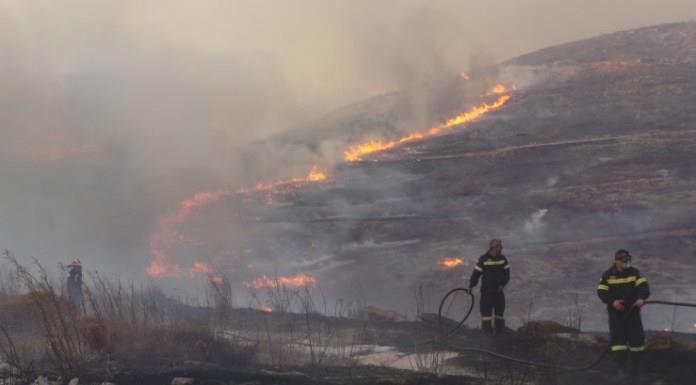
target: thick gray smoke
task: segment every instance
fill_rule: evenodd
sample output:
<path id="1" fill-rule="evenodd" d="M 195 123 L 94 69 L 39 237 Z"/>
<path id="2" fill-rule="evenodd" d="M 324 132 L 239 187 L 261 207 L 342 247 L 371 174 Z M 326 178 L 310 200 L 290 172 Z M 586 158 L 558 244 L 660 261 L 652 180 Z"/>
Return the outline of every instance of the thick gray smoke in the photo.
<path id="1" fill-rule="evenodd" d="M 34 2 L 2 0 L 0 4 L 0 178 L 0 247 L 12 249 L 20 256 L 33 255 L 49 264 L 81 257 L 86 265 L 107 271 L 142 272 L 149 262 L 148 235 L 155 229 L 157 219 L 195 191 L 239 186 L 269 177 L 297 175 L 290 159 L 247 157 L 249 144 L 293 128 L 309 127 L 320 136 L 325 125 L 305 123 L 351 102 L 398 89 L 412 89 L 412 123 L 417 127 L 452 102 L 448 79 L 459 72 L 550 44 L 633 26 L 696 17 L 690 1 L 664 2 L 644 14 L 634 2 L 591 5 L 579 1 L 549 6 L 545 1 L 531 0 L 491 10 L 489 2 L 433 1 L 370 2 L 307 0 L 290 2 L 90 1 Z M 291 156 L 305 162 L 323 159 L 336 148 L 308 148 Z M 572 5 L 582 4 L 594 15 L 592 23 Z M 618 7 L 631 3 L 630 11 Z"/>
<path id="2" fill-rule="evenodd" d="M 0 39 L 3 55 L 0 79 L 2 85 L 2 174 L 4 181 L 0 192 L 3 217 L 0 239 L 4 247 L 45 260 L 66 260 L 77 256 L 108 269 L 142 270 L 148 258 L 146 240 L 156 217 L 196 190 L 237 183 L 243 166 L 234 155 L 233 148 L 280 129 L 287 120 L 301 116 L 292 91 L 273 56 L 262 52 L 205 52 L 194 45 L 178 42 L 129 24 L 126 5 L 98 6 L 89 2 L 74 2 L 71 12 L 57 4 L 10 6 Z"/>

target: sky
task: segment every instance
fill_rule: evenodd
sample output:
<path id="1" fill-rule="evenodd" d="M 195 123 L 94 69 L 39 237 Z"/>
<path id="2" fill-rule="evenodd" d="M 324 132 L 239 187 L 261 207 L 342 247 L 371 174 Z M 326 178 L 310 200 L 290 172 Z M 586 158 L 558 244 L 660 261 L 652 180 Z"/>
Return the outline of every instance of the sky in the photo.
<path id="1" fill-rule="evenodd" d="M 50 265 L 80 257 L 97 268 L 139 276 L 149 263 L 147 241 L 161 216 L 175 209 L 178 202 L 198 190 L 241 185 L 248 165 L 235 156 L 235 149 L 310 121 L 344 105 L 376 95 L 430 81 L 485 63 L 492 63 L 547 46 L 634 27 L 696 19 L 696 3 L 691 0 L 644 1 L 526 0 L 492 2 L 477 0 L 287 0 L 169 1 L 159 0 L 63 0 L 0 0 L 0 248 L 13 250 L 20 257 L 34 256 Z"/>

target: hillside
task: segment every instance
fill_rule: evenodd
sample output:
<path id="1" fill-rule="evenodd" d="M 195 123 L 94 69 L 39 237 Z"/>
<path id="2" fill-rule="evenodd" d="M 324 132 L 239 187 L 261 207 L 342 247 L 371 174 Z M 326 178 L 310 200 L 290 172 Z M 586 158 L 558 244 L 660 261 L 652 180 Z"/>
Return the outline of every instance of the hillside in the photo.
<path id="1" fill-rule="evenodd" d="M 690 22 L 625 31 L 529 53 L 473 75 L 468 83 L 455 78 L 445 91 L 429 90 L 431 108 L 420 115 L 409 109 L 409 91 L 387 95 L 348 107 L 308 127 L 274 139 L 288 148 L 299 146 L 322 154 L 346 140 L 384 135 L 388 138 L 410 131 L 408 127 L 427 127 L 480 100 L 493 79 L 518 86 L 507 105 L 446 134 L 375 153 L 358 162 L 342 162 L 332 169 L 329 181 L 259 195 L 259 199 L 223 200 L 203 209 L 199 217 L 183 229 L 204 242 L 186 248 L 208 256 L 236 281 L 243 281 L 263 270 L 287 274 L 302 271 L 315 275 L 330 298 L 358 298 L 409 314 L 413 313 L 413 288 L 423 287 L 431 307 L 448 288 L 464 285 L 473 261 L 483 252 L 488 238 L 502 238 L 513 267 L 513 280 L 508 288 L 511 324 L 519 324 L 526 315 L 563 321 L 572 303 L 582 307 L 586 328 L 604 329 L 605 315 L 593 292 L 598 278 L 609 265 L 615 249 L 627 248 L 633 252 L 636 265 L 649 277 L 656 298 L 696 300 L 696 290 L 691 283 L 696 270 L 693 259 L 696 254 L 696 104 L 696 23 Z M 647 325 L 655 329 L 670 328 L 672 313 L 654 310 L 646 313 Z M 464 264 L 445 270 L 437 262 L 444 256 L 459 256 Z M 674 325 L 679 330 L 694 331 L 686 315 Z M 311 136 L 319 127 L 323 134 Z"/>

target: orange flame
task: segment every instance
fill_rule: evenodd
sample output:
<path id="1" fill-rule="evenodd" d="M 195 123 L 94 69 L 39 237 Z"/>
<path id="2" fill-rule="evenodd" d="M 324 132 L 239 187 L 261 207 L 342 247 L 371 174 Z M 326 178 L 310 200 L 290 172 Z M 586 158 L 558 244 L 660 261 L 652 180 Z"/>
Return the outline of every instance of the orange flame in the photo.
<path id="1" fill-rule="evenodd" d="M 189 268 L 183 268 L 178 264 L 169 262 L 169 256 L 168 251 L 175 246 L 187 240 L 177 232 L 177 226 L 184 223 L 201 207 L 228 197 L 257 192 L 270 191 L 278 187 L 293 186 L 310 183 L 318 183 L 328 179 L 328 173 L 313 166 L 306 176 L 257 185 L 251 188 L 245 188 L 237 190 L 221 190 L 195 193 L 192 197 L 181 202 L 178 209 L 174 213 L 160 218 L 156 232 L 151 235 L 149 241 L 150 251 L 153 259 L 147 269 L 147 274 L 153 277 L 181 277 L 187 272 L 189 276 L 208 273 L 212 270 L 207 264 L 197 261 Z"/>
<path id="2" fill-rule="evenodd" d="M 197 261 L 195 261 L 193 265 L 189 270 L 190 274 L 210 274 L 211 269 L 209 265 L 203 262 Z"/>
<path id="3" fill-rule="evenodd" d="M 326 181 L 330 175 L 314 166 L 305 177 L 295 178 L 267 183 L 260 183 L 253 187 L 236 190 L 223 189 L 196 193 L 192 197 L 181 202 L 177 210 L 159 219 L 156 231 L 150 236 L 149 243 L 152 260 L 147 269 L 148 275 L 155 277 L 179 277 L 187 274 L 191 276 L 211 273 L 211 267 L 197 260 L 191 267 L 185 268 L 169 260 L 169 250 L 187 240 L 177 230 L 178 226 L 186 222 L 201 207 L 222 199 L 248 193 L 271 192 L 278 188 L 285 189 L 298 187 L 305 184 Z M 499 95 L 494 102 L 479 105 L 423 132 L 416 132 L 395 140 L 387 141 L 376 139 L 354 145 L 344 151 L 344 160 L 349 161 L 359 161 L 366 155 L 395 147 L 399 145 L 431 137 L 457 126 L 471 121 L 492 110 L 498 109 L 507 103 L 511 97 L 507 88 L 501 84 L 497 84 L 489 91 L 489 95 Z M 268 286 L 270 282 L 293 286 L 316 285 L 316 278 L 302 274 L 294 277 L 280 277 L 275 281 L 265 276 L 246 284 L 253 286 Z M 463 72 L 459 75 L 464 80 L 468 79 L 468 75 Z M 272 198 L 266 197 L 266 202 L 273 202 Z"/>
<path id="4" fill-rule="evenodd" d="M 252 281 L 247 281 L 243 282 L 243 285 L 249 288 L 259 289 L 262 288 L 276 288 L 282 286 L 300 287 L 307 286 L 315 286 L 317 283 L 317 279 L 311 275 L 302 273 L 292 276 L 287 276 L 269 277 L 265 275 L 257 278 Z"/>
<path id="5" fill-rule="evenodd" d="M 489 90 L 489 94 L 504 94 L 508 92 L 505 86 L 501 84 L 497 84 Z"/>
<path id="6" fill-rule="evenodd" d="M 462 71 L 459 75 L 462 80 L 466 80 L 465 81 L 470 79 L 469 75 L 466 72 Z"/>
<path id="7" fill-rule="evenodd" d="M 399 145 L 434 136 L 439 134 L 454 127 L 471 121 L 492 110 L 498 109 L 508 102 L 510 98 L 507 88 L 501 84 L 496 84 L 489 92 L 500 96 L 492 103 L 484 103 L 474 107 L 469 110 L 449 119 L 440 125 L 433 127 L 423 132 L 418 132 L 410 134 L 396 140 L 386 141 L 378 139 L 373 139 L 366 142 L 353 145 L 343 152 L 345 161 L 359 161 L 366 155 L 395 147 Z"/>
<path id="8" fill-rule="evenodd" d="M 208 275 L 208 280 L 209 278 L 210 283 L 220 286 L 225 284 L 226 281 L 224 276 L 220 275 Z"/>
<path id="9" fill-rule="evenodd" d="M 267 307 L 263 307 L 260 309 L 264 312 L 270 313 L 273 312 L 273 308 L 271 307 L 265 306 Z"/>
<path id="10" fill-rule="evenodd" d="M 328 178 L 328 174 L 326 172 L 319 169 L 316 166 L 312 168 L 307 176 L 306 180 L 313 182 L 317 182 L 326 180 Z"/>
<path id="11" fill-rule="evenodd" d="M 461 258 L 457 257 L 444 257 L 440 259 L 439 264 L 441 266 L 445 269 L 450 269 L 455 267 L 459 265 L 463 265 L 465 263 L 464 262 Z"/>

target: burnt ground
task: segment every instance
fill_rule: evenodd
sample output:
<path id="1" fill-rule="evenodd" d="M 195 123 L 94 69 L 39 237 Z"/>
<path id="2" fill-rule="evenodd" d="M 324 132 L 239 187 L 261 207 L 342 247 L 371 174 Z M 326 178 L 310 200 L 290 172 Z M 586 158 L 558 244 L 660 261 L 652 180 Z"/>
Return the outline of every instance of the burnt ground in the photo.
<path id="1" fill-rule="evenodd" d="M 583 333 L 555 323 L 530 321 L 524 328 L 496 337 L 483 334 L 478 328 L 463 327 L 445 338 L 441 337 L 440 330 L 449 330 L 457 323 L 447 318 L 438 323 L 435 314 L 421 314 L 422 321 L 400 321 L 322 316 L 318 314 L 276 314 L 241 309 L 234 312 L 234 328 L 241 335 L 254 336 L 262 325 L 268 325 L 273 330 L 297 331 L 302 334 L 310 317 L 314 328 L 332 330 L 331 335 L 349 334 L 349 331 L 358 331 L 358 336 L 346 344 L 353 347 L 349 364 L 334 365 L 327 356 L 326 364 L 312 365 L 265 366 L 237 368 L 205 366 L 183 368 L 170 364 L 164 372 L 152 377 L 153 383 L 163 376 L 179 376 L 209 379 L 210 383 L 249 383 L 346 384 L 487 384 L 491 383 L 504 384 L 534 383 L 539 384 L 606 384 L 617 383 L 613 361 L 607 356 L 587 370 L 576 370 L 595 363 L 602 355 L 608 342 L 607 333 Z M 659 332 L 649 332 L 647 334 L 647 350 L 643 374 L 637 384 L 688 384 L 696 373 L 696 369 L 690 364 L 696 357 L 696 335 Z M 369 363 L 360 359 L 371 352 L 357 348 L 368 345 L 373 346 L 392 347 L 398 355 L 412 355 L 406 370 L 395 369 L 392 361 L 376 361 Z M 479 353 L 465 352 L 470 348 L 477 348 L 523 360 L 541 363 L 541 367 L 532 367 Z M 133 372 L 124 371 L 120 376 L 147 377 L 148 370 L 143 371 L 142 361 L 132 366 L 139 368 Z M 452 355 L 438 355 L 438 352 L 452 352 Z M 233 382 L 214 382 L 232 378 Z"/>
<path id="2" fill-rule="evenodd" d="M 320 280 L 314 291 L 334 308 L 340 303 L 374 304 L 401 314 L 400 321 L 367 322 L 338 316 L 324 323 L 323 333 L 356 337 L 339 347 L 352 365 L 337 365 L 329 358 L 318 367 L 307 363 L 307 344 L 321 347 L 321 341 L 303 340 L 302 327 L 307 315 L 291 316 L 279 313 L 238 316 L 233 338 L 262 345 L 264 340 L 285 338 L 306 350 L 286 352 L 301 365 L 286 366 L 283 354 L 268 357 L 278 365 L 219 368 L 179 362 L 124 364 L 118 382 L 168 383 L 173 375 L 193 375 L 208 383 L 240 383 L 509 384 L 616 384 L 609 359 L 593 370 L 577 372 L 532 369 L 481 355 L 457 351 L 462 346 L 481 347 L 527 360 L 574 366 L 594 361 L 605 348 L 606 334 L 589 332 L 573 337 L 514 333 L 491 341 L 478 333 L 474 315 L 461 332 L 445 343 L 434 343 L 433 324 L 404 321 L 436 309 L 442 295 L 454 287 L 464 286 L 473 264 L 490 238 L 503 238 L 512 269 L 512 280 L 507 289 L 509 324 L 514 328 L 534 319 L 550 319 L 589 331 L 606 331 L 606 312 L 594 293 L 597 282 L 618 248 L 631 249 L 635 264 L 649 279 L 654 299 L 696 302 L 693 277 L 696 273 L 696 104 L 696 23 L 690 22 L 632 30 L 549 48 L 505 62 L 491 71 L 498 80 L 519 85 L 508 105 L 448 134 L 377 153 L 359 162 L 341 163 L 330 170 L 331 179 L 323 183 L 288 185 L 270 192 L 247 194 L 208 205 L 180 230 L 193 240 L 172 257 L 206 256 L 234 285 L 272 270 L 280 274 L 310 273 Z M 407 132 L 406 126 L 415 122 L 405 91 L 379 97 L 343 109 L 312 126 L 275 139 L 285 146 L 321 153 L 329 141 L 364 138 L 373 128 L 386 136 Z M 695 311 L 649 305 L 643 313 L 646 327 L 652 331 L 642 384 L 692 384 L 696 353 L 692 334 L 696 327 Z M 482 86 L 463 84 L 447 90 L 458 103 L 437 103 L 424 127 L 480 101 Z M 359 357 L 370 354 L 359 346 L 367 344 L 412 357 L 411 366 L 436 375 L 368 365 Z M 459 256 L 465 263 L 450 270 L 437 265 L 442 256 Z M 324 130 L 318 138 L 312 134 L 318 126 Z"/>
<path id="3" fill-rule="evenodd" d="M 479 330 L 465 327 L 443 340 L 438 339 L 437 326 L 430 315 L 424 315 L 424 322 L 385 321 L 328 317 L 314 314 L 314 322 L 329 325 L 337 330 L 362 330 L 361 339 L 350 342 L 359 346 L 366 343 L 393 347 L 402 354 L 427 356 L 429 360 L 427 365 L 413 367 L 407 370 L 398 369 L 386 364 L 361 364 L 355 361 L 351 364 L 287 365 L 276 366 L 267 364 L 221 365 L 208 362 L 167 360 L 162 357 L 136 360 L 128 357 L 112 357 L 110 377 L 105 378 L 103 367 L 95 367 L 91 374 L 81 376 L 84 382 L 108 379 L 118 384 L 169 384 L 174 377 L 196 378 L 196 384 L 425 384 L 520 384 L 524 383 L 545 384 L 625 384 L 616 378 L 613 362 L 608 356 L 589 370 L 573 370 L 593 363 L 601 356 L 607 341 L 606 334 L 566 333 L 553 333 L 567 328 L 555 325 L 517 331 L 510 330 L 507 334 L 495 337 L 482 334 Z M 692 364 L 696 358 L 696 336 L 684 335 L 649 332 L 643 375 L 631 384 L 689 384 L 696 372 Z M 236 310 L 235 316 L 237 331 L 253 333 L 258 324 L 270 322 L 276 327 L 291 328 L 290 323 L 302 330 L 307 314 L 277 314 L 246 310 Z M 524 360 L 533 361 L 544 366 L 532 367 L 503 360 L 484 354 L 465 352 L 466 348 L 478 348 Z M 439 351 L 452 351 L 454 355 L 432 360 L 433 354 Z M 356 352 L 355 358 L 367 353 Z"/>
<path id="4" fill-rule="evenodd" d="M 484 335 L 479 329 L 466 326 L 453 330 L 458 321 L 430 313 L 420 313 L 418 322 L 399 319 L 399 314 L 372 306 L 358 308 L 346 315 L 326 316 L 307 308 L 304 312 L 267 312 L 253 309 L 189 306 L 170 299 L 153 310 L 153 303 L 146 299 L 143 306 L 115 295 L 93 303 L 96 309 L 113 306 L 116 313 L 100 310 L 97 316 L 71 313 L 71 307 L 62 307 L 59 302 L 26 302 L 27 296 L 16 297 L 2 303 L 0 349 L 7 363 L 0 363 L 0 377 L 8 384 L 23 385 L 44 374 L 56 385 L 65 383 L 68 378 L 78 377 L 81 384 L 100 384 L 106 381 L 117 384 L 170 384 L 177 377 L 194 379 L 196 384 L 395 384 L 578 384 L 618 384 L 612 360 L 602 356 L 608 343 L 607 333 L 590 333 L 550 321 L 528 320 L 522 328 L 497 336 Z M 693 363 L 696 358 L 696 335 L 671 332 L 648 332 L 643 376 L 630 384 L 688 384 L 696 373 Z M 289 293 L 305 303 L 312 300 L 301 293 Z M 445 307 L 448 313 L 462 302 Z M 11 325 L 7 320 L 23 320 Z M 64 347 L 55 351 L 55 343 Z"/>
<path id="5" fill-rule="evenodd" d="M 614 250 L 625 247 L 633 252 L 635 265 L 649 278 L 655 298 L 696 301 L 692 278 L 696 272 L 696 161 L 696 50 L 696 23 L 690 22 L 632 30 L 549 48 L 505 62 L 495 69 L 496 80 L 519 85 L 508 105 L 446 135 L 408 144 L 332 168 L 330 181 L 218 202 L 202 210 L 198 219 L 181 229 L 200 242 L 178 251 L 183 255 L 206 255 L 237 283 L 264 270 L 287 274 L 303 271 L 318 276 L 322 292 L 332 300 L 357 298 L 412 316 L 414 312 L 413 290 L 423 286 L 430 310 L 450 288 L 464 285 L 472 265 L 491 237 L 503 238 L 514 276 L 508 290 L 511 324 L 520 325 L 528 315 L 563 322 L 574 306 L 582 308 L 584 328 L 602 330 L 606 327 L 602 307 L 593 295 L 599 275 L 610 266 Z M 315 139 L 301 129 L 276 139 L 286 145 L 322 151 L 325 139 L 340 137 L 366 137 L 370 127 L 380 129 L 388 137 L 413 122 L 404 91 L 350 106 L 319 122 L 324 134 Z M 650 308 L 645 315 L 648 326 L 660 330 L 674 327 L 682 331 L 694 330 L 695 313 L 680 310 L 676 321 L 671 309 Z M 456 84 L 446 94 L 468 105 L 480 102 L 480 85 Z M 455 114 L 463 105 L 437 104 L 432 120 Z M 465 263 L 445 272 L 437 263 L 442 256 L 459 256 Z M 254 262 L 256 271 L 245 268 Z"/>

